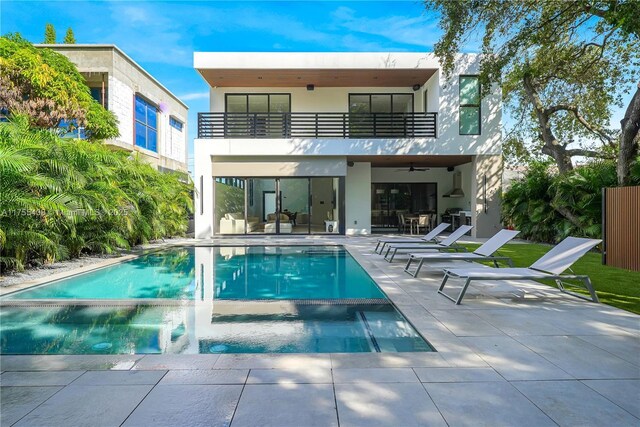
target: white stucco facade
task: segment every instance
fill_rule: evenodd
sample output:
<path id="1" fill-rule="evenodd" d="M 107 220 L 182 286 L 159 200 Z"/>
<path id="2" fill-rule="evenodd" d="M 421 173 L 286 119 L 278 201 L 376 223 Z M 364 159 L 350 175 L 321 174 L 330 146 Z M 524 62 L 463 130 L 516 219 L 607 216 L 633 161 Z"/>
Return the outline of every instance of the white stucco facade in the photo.
<path id="1" fill-rule="evenodd" d="M 239 177 L 335 176 L 344 178 L 344 197 L 343 230 L 345 234 L 368 234 L 372 232 L 371 216 L 372 183 L 433 183 L 437 185 L 437 213 L 439 217 L 448 207 L 470 211 L 475 236 L 489 235 L 499 228 L 498 177 L 502 170 L 501 123 L 501 95 L 497 87 L 480 101 L 480 135 L 459 135 L 459 77 L 478 74 L 480 56 L 475 54 L 459 55 L 453 74 L 445 79 L 435 55 L 415 53 L 199 53 L 194 54 L 194 66 L 210 84 L 210 112 L 225 113 L 227 94 L 289 94 L 291 113 L 349 113 L 349 94 L 412 94 L 414 113 L 437 113 L 437 133 L 431 137 L 333 138 L 314 137 L 294 138 L 202 138 L 195 141 L 195 176 L 197 191 L 201 176 L 203 181 L 202 194 L 196 192 L 196 237 L 210 237 L 216 231 L 213 202 L 212 177 L 232 176 Z M 346 86 L 342 83 L 331 86 L 332 72 L 338 78 L 351 79 L 360 72 L 369 86 Z M 445 198 L 452 187 L 452 177 L 455 172 L 461 172 L 464 198 Z M 411 70 L 424 70 L 425 79 L 409 86 L 394 84 Z M 398 167 L 401 162 L 404 167 L 414 163 L 427 167 L 426 171 L 407 172 Z M 243 76 L 236 87 L 225 85 L 235 75 Z M 376 83 L 378 70 L 381 79 L 392 84 L 385 86 Z M 328 168 L 328 164 L 343 165 L 347 167 Z M 308 90 L 306 84 L 314 84 L 313 90 Z M 393 79 L 394 71 L 398 72 L 398 80 Z M 279 70 L 283 76 L 280 84 Z"/>

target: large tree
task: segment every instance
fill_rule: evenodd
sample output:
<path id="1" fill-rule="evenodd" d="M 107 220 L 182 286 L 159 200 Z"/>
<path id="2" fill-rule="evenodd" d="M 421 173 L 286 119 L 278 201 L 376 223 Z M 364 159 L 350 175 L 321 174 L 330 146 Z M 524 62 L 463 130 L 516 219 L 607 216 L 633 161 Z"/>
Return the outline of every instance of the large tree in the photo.
<path id="1" fill-rule="evenodd" d="M 106 139 L 115 137 L 119 134 L 116 117 L 92 98 L 84 78 L 65 56 L 46 48 L 37 48 L 17 35 L 9 35 L 0 38 L 0 108 L 5 109 L 14 114 L 23 114 L 29 117 L 32 126 L 43 128 L 57 128 L 63 120 L 84 127 L 91 139 Z"/>
<path id="2" fill-rule="evenodd" d="M 520 1 L 426 0 L 427 7 L 442 13 L 441 25 L 445 32 L 435 48 L 448 74 L 454 69 L 455 55 L 468 40 L 481 36 L 482 54 L 480 77 L 485 89 L 496 83 L 503 84 L 506 105 L 512 107 L 516 121 L 510 141 L 536 140 L 534 150 L 551 156 L 561 172 L 572 170 L 574 156 L 611 157 L 618 151 L 618 178 L 620 185 L 628 182 L 630 165 L 637 156 L 640 125 L 640 88 L 637 83 L 640 60 L 640 0 L 524 0 Z M 631 90 L 635 91 L 618 130 L 608 129 L 612 106 L 622 107 L 623 94 Z"/>

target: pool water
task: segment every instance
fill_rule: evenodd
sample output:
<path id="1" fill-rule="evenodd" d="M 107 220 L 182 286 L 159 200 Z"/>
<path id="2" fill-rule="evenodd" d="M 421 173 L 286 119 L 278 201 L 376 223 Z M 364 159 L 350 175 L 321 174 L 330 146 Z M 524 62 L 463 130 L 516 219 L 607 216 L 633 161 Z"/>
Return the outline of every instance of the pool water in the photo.
<path id="1" fill-rule="evenodd" d="M 432 347 L 419 335 L 353 257 L 342 246 L 237 246 L 233 247 L 194 247 L 176 248 L 150 253 L 135 259 L 8 295 L 0 299 L 0 354 L 90 354 L 205 353 L 292 353 L 433 351 Z"/>
<path id="2" fill-rule="evenodd" d="M 211 262 L 213 284 L 215 291 L 212 296 L 217 299 L 325 299 L 348 298 L 384 298 L 383 294 L 371 278 L 344 248 L 335 246 L 254 246 L 250 247 L 180 248 L 156 252 L 128 261 L 10 295 L 5 299 L 195 299 L 208 294 L 204 288 L 209 280 L 202 279 L 197 285 L 195 274 L 195 266 L 198 255 Z"/>
<path id="3" fill-rule="evenodd" d="M 30 308 L 4 307 L 0 314 L 0 350 L 2 354 L 143 354 L 174 353 L 190 354 L 201 353 L 269 353 L 388 352 L 431 351 L 429 346 L 390 304 L 354 306 L 298 306 L 294 312 L 265 314 L 256 309 L 254 313 L 247 313 L 246 306 L 243 314 L 213 314 L 208 322 L 193 321 L 195 306 L 168 307 L 146 306 L 116 307 L 97 307 L 77 306 Z"/>

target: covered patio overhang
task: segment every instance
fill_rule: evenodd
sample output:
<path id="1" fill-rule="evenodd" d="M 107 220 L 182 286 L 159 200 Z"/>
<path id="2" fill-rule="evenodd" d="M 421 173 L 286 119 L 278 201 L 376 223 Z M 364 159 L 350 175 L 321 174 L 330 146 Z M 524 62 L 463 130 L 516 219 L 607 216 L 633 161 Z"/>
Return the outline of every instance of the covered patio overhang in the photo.
<path id="1" fill-rule="evenodd" d="M 438 62 L 432 54 L 412 53 L 337 53 L 309 52 L 299 53 L 259 52 L 251 53 L 213 52 L 195 52 L 194 57 L 194 67 L 211 87 L 305 87 L 309 85 L 316 87 L 406 87 L 421 86 L 433 76 L 439 68 Z"/>

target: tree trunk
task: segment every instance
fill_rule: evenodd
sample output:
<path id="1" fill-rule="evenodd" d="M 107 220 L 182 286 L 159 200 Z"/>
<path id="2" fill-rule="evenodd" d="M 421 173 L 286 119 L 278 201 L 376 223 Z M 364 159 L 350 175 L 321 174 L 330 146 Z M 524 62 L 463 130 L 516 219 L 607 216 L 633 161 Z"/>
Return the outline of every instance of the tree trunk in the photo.
<path id="1" fill-rule="evenodd" d="M 552 157 L 556 163 L 560 174 L 565 173 L 573 169 L 571 157 L 567 152 L 566 148 L 555 136 L 551 129 L 550 118 L 548 113 L 540 98 L 537 90 L 531 76 L 525 75 L 523 79 L 524 88 L 527 95 L 534 108 L 535 113 L 537 118 L 540 130 L 539 138 L 544 142 L 542 149 L 543 153 Z"/>
<path id="2" fill-rule="evenodd" d="M 637 89 L 628 106 L 624 117 L 621 121 L 621 132 L 618 158 L 617 171 L 618 183 L 620 186 L 629 185 L 630 177 L 630 169 L 631 165 L 635 160 L 638 155 L 639 148 L 638 143 L 638 139 L 640 139 L 640 82 Z"/>

